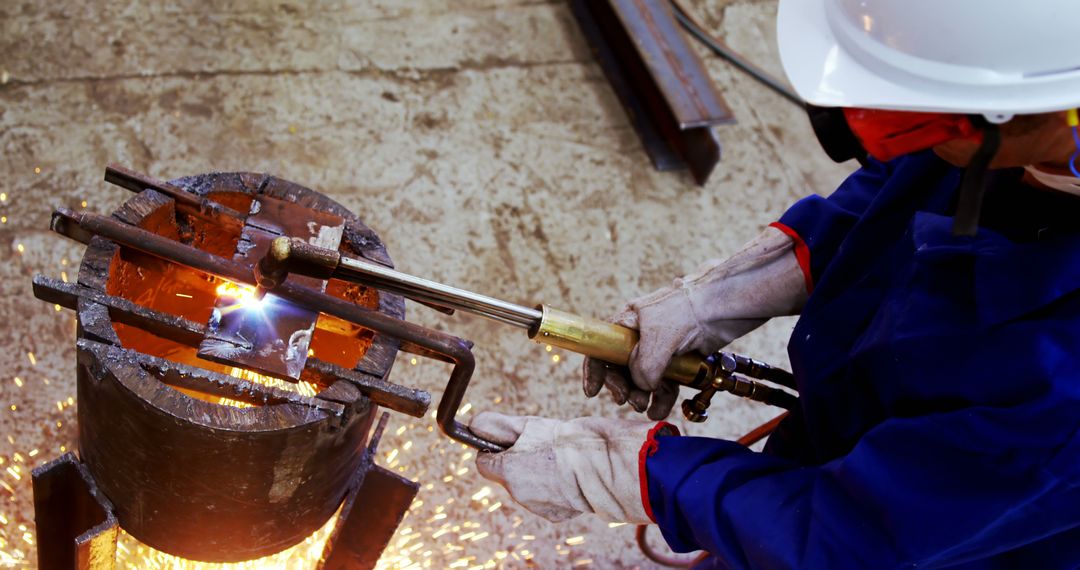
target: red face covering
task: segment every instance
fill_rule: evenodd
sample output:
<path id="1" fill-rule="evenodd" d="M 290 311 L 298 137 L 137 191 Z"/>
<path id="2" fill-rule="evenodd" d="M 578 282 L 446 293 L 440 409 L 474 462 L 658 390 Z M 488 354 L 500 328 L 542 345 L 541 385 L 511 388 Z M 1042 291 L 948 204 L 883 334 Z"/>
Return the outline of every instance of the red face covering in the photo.
<path id="1" fill-rule="evenodd" d="M 879 161 L 887 161 L 902 155 L 923 150 L 951 140 L 964 139 L 981 142 L 981 130 L 976 128 L 967 116 L 960 114 L 930 113 L 852 108 L 844 108 L 843 113 L 850 129 L 868 153 Z"/>

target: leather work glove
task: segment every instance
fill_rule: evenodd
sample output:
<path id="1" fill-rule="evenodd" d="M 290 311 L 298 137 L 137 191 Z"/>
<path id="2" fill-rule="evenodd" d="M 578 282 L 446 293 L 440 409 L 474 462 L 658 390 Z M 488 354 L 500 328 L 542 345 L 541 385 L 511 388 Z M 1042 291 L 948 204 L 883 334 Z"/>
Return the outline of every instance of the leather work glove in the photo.
<path id="1" fill-rule="evenodd" d="M 640 465 L 642 450 L 657 432 L 663 435 L 677 435 L 677 430 L 668 424 L 662 423 L 587 417 L 567 421 L 531 416 L 513 416 L 484 411 L 473 417 L 468 427 L 477 435 L 510 447 L 502 453 L 479 453 L 476 460 L 477 469 L 482 476 L 503 486 L 515 500 L 529 511 L 553 522 L 559 522 L 586 513 L 595 513 L 605 521 L 649 524 L 653 522 L 646 510 L 642 499 Z"/>
<path id="2" fill-rule="evenodd" d="M 583 369 L 583 385 L 586 396 L 593 397 L 606 385 L 618 405 L 628 402 L 639 412 L 647 411 L 649 419 L 659 420 L 668 416 L 678 396 L 679 387 L 674 382 L 663 380 L 662 374 L 673 356 L 695 351 L 708 355 L 719 350 L 735 339 L 758 327 L 772 317 L 798 314 L 808 297 L 806 279 L 794 252 L 794 240 L 778 229 L 770 227 L 725 261 L 711 260 L 703 264 L 693 273 L 675 280 L 673 285 L 631 301 L 610 321 L 640 331 L 640 340 L 630 355 L 629 370 L 587 357 Z"/>

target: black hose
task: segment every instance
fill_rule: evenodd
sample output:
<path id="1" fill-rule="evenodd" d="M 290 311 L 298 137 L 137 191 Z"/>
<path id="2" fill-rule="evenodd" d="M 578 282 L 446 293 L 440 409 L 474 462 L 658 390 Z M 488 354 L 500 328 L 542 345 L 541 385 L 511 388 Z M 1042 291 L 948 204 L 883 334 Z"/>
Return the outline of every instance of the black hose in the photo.
<path id="1" fill-rule="evenodd" d="M 690 18 L 682 10 L 678 3 L 672 2 L 673 13 L 682 26 L 696 39 L 704 44 L 715 53 L 775 92 L 802 108 L 805 103 L 788 85 L 755 65 L 739 54 L 703 30 Z"/>

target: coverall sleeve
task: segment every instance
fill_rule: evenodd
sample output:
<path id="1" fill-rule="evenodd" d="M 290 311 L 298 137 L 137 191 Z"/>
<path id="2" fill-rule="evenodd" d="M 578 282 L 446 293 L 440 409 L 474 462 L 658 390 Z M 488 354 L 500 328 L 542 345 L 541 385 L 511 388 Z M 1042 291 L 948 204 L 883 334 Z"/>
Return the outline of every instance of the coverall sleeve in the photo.
<path id="1" fill-rule="evenodd" d="M 897 566 L 931 568 L 976 560 L 1076 528 L 1076 510 L 1080 504 L 1080 440 L 1076 410 L 1079 388 L 1071 387 L 1065 394 L 1058 385 L 1032 401 L 1013 407 L 972 407 L 925 416 L 889 419 L 868 432 L 846 456 L 818 466 L 805 466 L 747 449 L 732 442 L 694 437 L 659 437 L 653 454 L 646 459 L 648 502 L 664 536 L 676 551 L 706 550 L 718 559 L 721 568 L 892 568 Z"/>
<path id="2" fill-rule="evenodd" d="M 796 244 L 796 255 L 806 276 L 809 290 L 829 264 L 840 244 L 871 203 L 878 192 L 888 179 L 892 169 L 892 163 L 882 163 L 871 159 L 868 164 L 851 175 L 828 197 L 814 195 L 804 198 L 797 202 L 783 214 L 779 221 L 771 225 L 795 239 Z"/>

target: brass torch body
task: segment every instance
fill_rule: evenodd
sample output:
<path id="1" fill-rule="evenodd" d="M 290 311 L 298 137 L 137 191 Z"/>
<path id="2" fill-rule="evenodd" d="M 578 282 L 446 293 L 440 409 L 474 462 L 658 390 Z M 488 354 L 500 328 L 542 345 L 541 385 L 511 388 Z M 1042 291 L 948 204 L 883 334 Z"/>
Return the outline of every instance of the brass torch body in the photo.
<path id="1" fill-rule="evenodd" d="M 615 365 L 626 366 L 639 339 L 638 331 L 598 319 L 581 316 L 556 309 L 542 304 L 538 308 L 542 314 L 540 321 L 529 329 L 529 337 L 537 342 L 552 345 Z M 699 354 L 685 354 L 674 357 L 664 373 L 665 378 L 690 387 L 699 387 L 707 383 L 715 371 L 713 365 Z"/>

